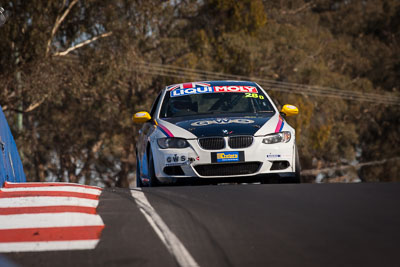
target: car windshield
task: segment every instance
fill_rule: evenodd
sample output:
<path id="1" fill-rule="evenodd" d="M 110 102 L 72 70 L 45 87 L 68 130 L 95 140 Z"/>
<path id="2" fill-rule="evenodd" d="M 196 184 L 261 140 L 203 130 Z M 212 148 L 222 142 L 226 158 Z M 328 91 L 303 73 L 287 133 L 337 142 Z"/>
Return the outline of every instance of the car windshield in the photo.
<path id="1" fill-rule="evenodd" d="M 179 90 L 167 91 L 163 101 L 160 113 L 160 118 L 192 116 L 211 114 L 250 113 L 273 113 L 274 110 L 270 102 L 263 92 L 252 87 L 253 90 L 242 90 L 242 92 L 237 92 L 227 91 L 207 93 L 207 88 L 195 88 Z"/>

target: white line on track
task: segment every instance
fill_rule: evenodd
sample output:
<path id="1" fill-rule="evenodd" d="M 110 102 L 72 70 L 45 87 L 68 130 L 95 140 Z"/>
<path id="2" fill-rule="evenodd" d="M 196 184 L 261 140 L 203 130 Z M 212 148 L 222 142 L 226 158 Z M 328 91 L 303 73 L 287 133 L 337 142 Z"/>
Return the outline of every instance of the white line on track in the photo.
<path id="1" fill-rule="evenodd" d="M 73 241 L 56 241 L 34 242 L 12 242 L 0 243 L 0 252 L 19 252 L 40 251 L 48 251 L 71 250 L 79 250 L 94 249 L 99 241 L 100 240 L 77 240 Z"/>
<path id="2" fill-rule="evenodd" d="M 0 208 L 15 207 L 28 207 L 51 206 L 74 206 L 93 207 L 97 207 L 99 201 L 97 200 L 81 198 L 71 197 L 53 197 L 41 196 L 39 197 L 35 196 L 30 197 L 10 198 L 0 198 Z"/>
<path id="3" fill-rule="evenodd" d="M 91 189 L 82 187 L 64 186 L 56 186 L 58 187 L 52 186 L 48 186 L 50 187 L 31 187 L 23 188 L 25 187 L 11 188 L 1 188 L 0 191 L 5 192 L 16 192 L 37 191 L 48 191 L 57 192 L 61 191 L 66 192 L 75 192 L 88 194 L 99 195 L 101 194 L 101 190 L 95 189 Z"/>
<path id="4" fill-rule="evenodd" d="M 195 267 L 199 266 L 198 264 L 191 255 L 181 242 L 176 236 L 169 228 L 151 205 L 142 191 L 138 189 L 134 189 L 136 190 L 131 190 L 131 195 L 135 200 L 140 210 L 143 214 L 156 233 L 165 245 L 169 251 L 175 258 L 180 266 L 185 267 Z"/>
<path id="5" fill-rule="evenodd" d="M 99 215 L 92 214 L 78 213 L 69 212 L 65 213 L 57 213 L 27 214 L 5 215 L 0 215 L 0 229 L 7 229 L 30 228 L 57 227 L 82 226 L 96 226 L 103 225 L 103 221 Z"/>

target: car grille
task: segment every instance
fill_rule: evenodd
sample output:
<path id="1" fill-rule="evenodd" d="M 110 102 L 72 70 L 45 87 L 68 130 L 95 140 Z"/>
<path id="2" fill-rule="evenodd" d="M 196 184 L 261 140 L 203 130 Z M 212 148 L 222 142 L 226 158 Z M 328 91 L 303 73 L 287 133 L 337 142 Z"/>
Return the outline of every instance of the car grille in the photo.
<path id="1" fill-rule="evenodd" d="M 223 138 L 224 137 L 214 137 L 210 138 L 200 138 L 199 141 L 200 146 L 204 149 L 208 150 L 212 150 L 223 149 L 225 146 L 225 142 Z"/>
<path id="2" fill-rule="evenodd" d="M 200 146 L 204 149 L 209 150 L 214 150 L 223 149 L 225 146 L 225 141 L 223 137 L 211 137 L 209 138 L 200 138 L 199 141 Z M 230 148 L 236 149 L 249 147 L 253 142 L 253 137 L 251 136 L 231 136 L 233 137 L 229 137 L 228 143 Z"/>
<path id="3" fill-rule="evenodd" d="M 251 136 L 232 136 L 234 137 L 230 137 L 228 142 L 229 146 L 230 147 L 235 149 L 240 148 L 244 148 L 248 147 L 252 144 L 253 140 L 253 137 Z"/>
<path id="4" fill-rule="evenodd" d="M 221 176 L 238 175 L 242 175 L 251 174 L 257 172 L 261 166 L 261 162 L 244 162 L 242 163 L 232 163 L 214 164 L 210 164 L 200 165 L 194 166 L 195 170 L 202 176 Z"/>

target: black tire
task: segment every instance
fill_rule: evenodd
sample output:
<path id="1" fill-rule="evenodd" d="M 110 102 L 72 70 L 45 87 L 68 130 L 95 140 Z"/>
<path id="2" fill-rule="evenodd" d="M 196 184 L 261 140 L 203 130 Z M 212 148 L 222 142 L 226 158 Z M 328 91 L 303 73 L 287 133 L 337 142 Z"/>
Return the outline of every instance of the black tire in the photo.
<path id="1" fill-rule="evenodd" d="M 148 185 L 151 187 L 155 187 L 159 185 L 159 182 L 155 174 L 154 163 L 153 156 L 150 147 L 149 152 L 149 158 L 148 162 L 149 174 L 149 180 Z"/>
<path id="2" fill-rule="evenodd" d="M 293 172 L 293 176 L 289 177 L 282 177 L 279 179 L 279 183 L 299 183 L 301 182 L 300 171 L 301 173 L 301 168 L 300 164 L 299 155 L 296 144 L 295 147 L 295 172 Z"/>
<path id="3" fill-rule="evenodd" d="M 137 154 L 136 157 L 136 186 L 139 187 L 143 187 L 143 185 L 140 174 L 140 165 L 139 160 Z"/>
<path id="4" fill-rule="evenodd" d="M 295 183 L 300 183 L 301 181 L 301 167 L 300 162 L 299 155 L 297 147 L 297 145 L 295 145 L 295 174 L 294 179 Z"/>

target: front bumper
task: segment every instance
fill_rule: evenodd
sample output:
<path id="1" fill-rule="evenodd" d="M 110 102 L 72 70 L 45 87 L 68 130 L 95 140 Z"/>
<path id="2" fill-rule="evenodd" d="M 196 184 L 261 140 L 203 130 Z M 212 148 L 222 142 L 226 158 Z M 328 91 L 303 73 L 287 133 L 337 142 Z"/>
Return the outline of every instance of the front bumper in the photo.
<path id="1" fill-rule="evenodd" d="M 263 137 L 254 137 L 254 141 L 249 147 L 238 149 L 232 149 L 228 147 L 218 150 L 205 150 L 199 144 L 198 139 L 188 140 L 190 147 L 182 149 L 161 149 L 154 140 L 152 146 L 154 158 L 155 172 L 158 179 L 163 182 L 174 181 L 180 178 L 187 178 L 194 177 L 207 179 L 208 178 L 218 179 L 235 178 L 254 177 L 267 174 L 285 174 L 295 172 L 294 139 L 287 143 L 267 144 L 262 143 Z"/>

